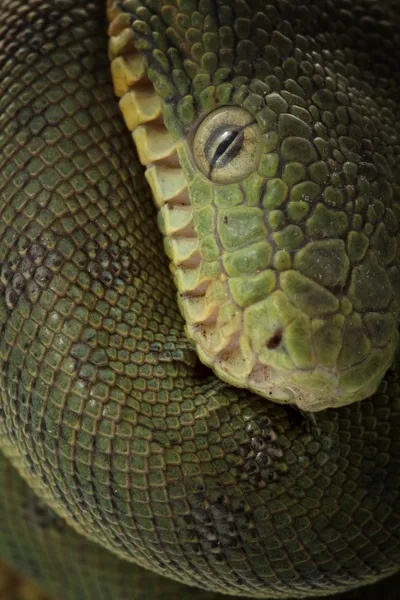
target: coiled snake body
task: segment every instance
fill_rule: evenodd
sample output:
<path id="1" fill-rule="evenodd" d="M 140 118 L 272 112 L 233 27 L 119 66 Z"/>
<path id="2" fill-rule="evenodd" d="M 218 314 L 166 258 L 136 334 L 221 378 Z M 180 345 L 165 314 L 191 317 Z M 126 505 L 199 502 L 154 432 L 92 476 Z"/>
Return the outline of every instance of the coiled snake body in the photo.
<path id="1" fill-rule="evenodd" d="M 399 316 L 400 122 L 400 31 L 397 7 L 372 1 L 130 0 L 107 4 L 110 44 L 107 58 L 104 5 L 81 0 L 2 0 L 0 7 L 0 330 L 0 556 L 59 598 L 145 598 L 191 594 L 208 600 L 222 593 L 246 598 L 315 597 L 356 588 L 397 572 L 400 554 L 400 416 L 399 365 L 396 355 Z M 175 289 L 156 225 L 154 199 L 186 326 L 178 309 Z M 121 120 L 114 94 L 118 94 L 125 123 Z M 189 592 L 177 582 L 198 588 Z"/>

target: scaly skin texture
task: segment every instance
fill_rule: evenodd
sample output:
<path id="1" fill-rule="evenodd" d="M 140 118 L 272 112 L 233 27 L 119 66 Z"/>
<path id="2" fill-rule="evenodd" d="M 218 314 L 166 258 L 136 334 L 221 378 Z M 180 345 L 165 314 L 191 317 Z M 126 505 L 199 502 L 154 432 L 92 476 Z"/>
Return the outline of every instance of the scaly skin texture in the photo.
<path id="1" fill-rule="evenodd" d="M 166 125 L 178 143 L 178 154 L 187 182 L 187 206 L 182 208 L 181 171 L 158 164 L 148 171 L 154 191 L 166 186 L 169 196 L 174 177 L 178 181 L 176 196 L 162 202 L 161 221 L 173 263 L 189 337 L 195 341 L 199 355 L 224 380 L 307 410 L 319 410 L 360 400 L 373 394 L 393 358 L 398 339 L 400 281 L 398 244 L 400 237 L 399 61 L 400 57 L 399 25 L 392 15 L 368 0 L 350 3 L 312 2 L 221 1 L 203 0 L 156 2 L 152 0 L 124 0 L 116 3 L 120 24 L 126 16 L 124 35 L 130 30 L 135 47 L 145 56 L 147 74 L 164 103 L 162 108 Z M 208 171 L 219 140 L 213 137 L 213 129 L 230 128 L 239 119 L 235 107 L 251 118 L 246 137 L 223 167 Z M 222 111 L 221 119 L 199 140 L 195 130 L 205 117 L 217 110 Z M 122 37 L 119 26 L 114 40 Z M 129 106 L 122 106 L 129 119 Z M 117 54 L 124 54 L 121 43 Z"/>
<path id="2" fill-rule="evenodd" d="M 392 365 L 374 397 L 341 409 L 324 411 L 312 418 L 225 385 L 197 363 L 175 302 L 175 292 L 156 227 L 151 195 L 116 105 L 109 77 L 104 29 L 99 26 L 99 5 L 75 0 L 2 3 L 0 10 L 0 153 L 1 227 L 0 446 L 33 491 L 75 530 L 97 543 L 86 573 L 87 542 L 67 528 L 71 547 L 48 535 L 41 524 L 33 525 L 31 539 L 28 514 L 16 509 L 18 499 L 28 493 L 21 483 L 1 485 L 2 504 L 9 528 L 0 528 L 0 553 L 9 562 L 55 590 L 54 573 L 62 579 L 65 598 L 74 597 L 62 564 L 72 566 L 88 586 L 78 598 L 90 598 L 105 564 L 111 574 L 137 568 L 116 559 L 113 554 L 175 580 L 209 591 L 247 597 L 315 597 L 365 584 L 397 571 L 400 557 L 399 430 L 400 426 L 399 363 Z M 39 553 L 48 540 L 50 545 L 40 568 L 32 567 L 32 545 Z M 58 553 L 51 550 L 51 539 L 58 541 Z M 55 559 L 53 577 L 47 556 Z"/>
<path id="3" fill-rule="evenodd" d="M 0 563 L 0 600 L 168 600 L 178 598 L 185 600 L 224 600 L 225 596 L 187 587 L 117 558 L 99 546 L 78 535 L 61 519 L 38 499 L 5 458 L 0 453 L 0 527 L 1 535 L 0 556 L 21 573 L 37 582 L 51 597 L 41 597 L 36 587 L 21 579 Z M 333 596 L 331 600 L 375 600 L 379 597 L 389 600 L 398 600 L 399 574 L 380 583 L 354 591 Z"/>
<path id="4" fill-rule="evenodd" d="M 20 572 L 38 583 L 51 596 L 45 598 L 39 595 L 36 587 L 21 579 L 0 563 L 0 600 L 80 600 L 159 600 L 179 598 L 183 600 L 224 600 L 225 596 L 187 587 L 117 558 L 96 544 L 92 544 L 76 533 L 51 510 L 38 499 L 5 458 L 0 453 L 0 527 L 1 535 L 0 556 Z M 380 597 L 389 600 L 398 600 L 399 574 L 374 585 L 330 597 L 334 600 L 375 600 Z"/>
<path id="5" fill-rule="evenodd" d="M 76 533 L 38 498 L 0 453 L 0 557 L 26 576 L 34 580 L 55 600 L 157 600 L 179 598 L 201 600 L 223 600 L 223 596 L 189 588 L 170 580 L 158 576 L 137 566 L 119 559 L 99 546 L 90 542 Z M 0 600 L 50 600 L 39 595 L 37 589 L 20 580 L 0 564 Z"/>

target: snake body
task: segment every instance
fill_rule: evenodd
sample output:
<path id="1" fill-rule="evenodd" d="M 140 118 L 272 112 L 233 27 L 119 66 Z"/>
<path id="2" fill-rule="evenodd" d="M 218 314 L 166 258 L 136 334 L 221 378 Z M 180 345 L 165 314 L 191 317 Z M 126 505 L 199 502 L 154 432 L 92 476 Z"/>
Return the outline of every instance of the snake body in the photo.
<path id="1" fill-rule="evenodd" d="M 220 593 L 255 598 L 324 596 L 367 584 L 397 572 L 400 558 L 400 410 L 399 363 L 394 351 L 397 342 L 399 285 L 398 237 L 399 199 L 399 22 L 394 9 L 366 0 L 358 2 L 162 0 L 128 0 L 107 6 L 111 27 L 114 85 L 127 84 L 120 95 L 134 90 L 137 60 L 143 61 L 145 92 L 159 96 L 162 113 L 149 120 L 175 143 L 180 163 L 154 161 L 155 168 L 183 170 L 193 209 L 205 209 L 194 225 L 186 221 L 189 206 L 184 191 L 169 195 L 182 201 L 178 220 L 169 219 L 160 193 L 160 221 L 186 321 L 186 333 L 157 225 L 152 196 L 128 132 L 119 114 L 109 72 L 103 16 L 107 7 L 81 0 L 4 0 L 0 5 L 0 220 L 0 448 L 0 556 L 60 598 L 126 597 L 133 586 L 139 598 L 183 595 L 181 583 L 197 588 L 198 599 L 212 599 Z M 191 159 L 192 122 L 197 125 L 217 108 L 238 105 L 266 127 L 262 170 L 230 188 L 224 197 L 217 183 L 199 175 Z M 246 344 L 236 336 L 244 331 L 264 374 L 286 372 L 291 393 L 320 402 L 326 388 L 329 404 L 350 404 L 311 415 L 230 386 L 225 359 L 235 365 Z M 224 220 L 238 188 L 245 199 L 231 218 L 238 223 L 242 208 L 255 225 L 244 232 L 262 252 L 252 253 L 258 268 L 255 302 L 243 283 L 243 256 Z M 221 353 L 208 359 L 198 340 L 199 323 L 230 334 L 219 339 Z M 261 189 L 274 247 L 267 270 L 257 262 L 269 253 L 257 232 Z M 215 323 L 201 303 L 198 282 L 189 290 L 187 273 L 195 264 L 207 282 Z M 220 217 L 218 250 L 209 236 L 209 197 L 214 193 Z M 291 238 L 299 229 L 310 238 L 309 263 Z M 253 362 L 236 376 L 258 391 Z M 346 286 L 338 284 L 343 268 L 341 247 L 353 262 Z M 218 302 L 227 284 L 240 311 Z M 199 363 L 189 336 L 200 348 L 200 355 L 227 383 Z M 326 263 L 319 284 L 314 277 L 315 257 Z M 272 344 L 277 324 L 283 327 L 284 346 Z M 153 194 L 161 180 L 145 165 Z M 267 329 L 253 325 L 267 305 Z M 271 287 L 271 271 L 279 273 L 280 288 Z M 275 392 L 284 384 L 274 376 L 268 380 Z M 321 329 L 336 351 L 323 346 Z M 317 187 L 326 202 L 312 199 Z M 224 264 L 224 278 L 213 263 Z M 261 340 L 268 352 L 255 351 Z"/>

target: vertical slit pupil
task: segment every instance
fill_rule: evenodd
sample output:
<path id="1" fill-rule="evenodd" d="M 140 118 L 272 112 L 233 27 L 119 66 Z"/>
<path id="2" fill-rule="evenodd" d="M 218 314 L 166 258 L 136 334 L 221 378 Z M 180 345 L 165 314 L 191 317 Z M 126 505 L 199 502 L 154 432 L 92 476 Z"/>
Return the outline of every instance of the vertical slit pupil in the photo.
<path id="1" fill-rule="evenodd" d="M 215 154 L 213 158 L 214 162 L 215 162 L 227 151 L 229 147 L 234 141 L 238 134 L 238 130 L 234 130 L 226 132 L 222 137 L 223 138 L 220 144 L 217 146 Z"/>

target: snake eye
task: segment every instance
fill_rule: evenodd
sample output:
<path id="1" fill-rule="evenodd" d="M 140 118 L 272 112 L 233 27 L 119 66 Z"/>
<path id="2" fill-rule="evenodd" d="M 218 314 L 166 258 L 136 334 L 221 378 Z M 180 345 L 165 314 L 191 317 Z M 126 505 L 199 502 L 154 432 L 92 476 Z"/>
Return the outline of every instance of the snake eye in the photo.
<path id="1" fill-rule="evenodd" d="M 241 108 L 228 106 L 214 111 L 204 118 L 196 131 L 193 142 L 193 152 L 196 163 L 201 172 L 213 182 L 222 184 L 238 182 L 242 180 L 257 169 L 261 151 L 261 131 L 254 118 L 250 113 Z"/>

